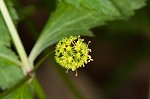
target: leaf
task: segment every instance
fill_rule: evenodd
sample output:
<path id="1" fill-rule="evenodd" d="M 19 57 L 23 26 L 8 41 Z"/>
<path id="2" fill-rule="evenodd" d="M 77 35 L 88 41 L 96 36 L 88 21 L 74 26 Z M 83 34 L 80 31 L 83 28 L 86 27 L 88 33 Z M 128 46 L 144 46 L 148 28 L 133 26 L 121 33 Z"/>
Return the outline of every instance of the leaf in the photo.
<path id="1" fill-rule="evenodd" d="M 22 64 L 21 63 L 18 59 L 18 58 L 13 51 L 10 50 L 10 49 L 3 46 L 0 46 L 0 88 L 4 89 L 3 90 L 11 87 L 17 83 L 18 81 L 24 77 L 24 75 L 20 67 L 18 67 Z"/>
<path id="2" fill-rule="evenodd" d="M 9 34 L 9 32 L 6 25 L 1 13 L 0 11 L 0 25 L 1 23 L 0 28 L 0 88 L 5 89 L 7 89 L 14 85 L 24 77 L 23 71 L 22 70 L 19 66 L 21 65 L 21 63 L 18 58 L 18 57 L 11 49 L 11 38 Z M 15 23 L 17 23 L 18 19 L 17 13 L 16 12 L 11 1 L 9 0 L 5 0 L 6 3 L 12 17 Z"/>
<path id="3" fill-rule="evenodd" d="M 71 35 L 79 35 L 92 36 L 92 34 L 90 30 L 89 29 L 99 26 L 103 25 L 106 23 L 104 22 L 120 19 L 125 19 L 134 14 L 134 10 L 138 9 L 144 6 L 145 4 L 145 0 L 60 0 L 57 5 L 57 7 L 53 14 L 50 16 L 49 20 L 46 25 L 42 33 L 31 52 L 29 57 L 30 61 L 32 61 L 33 62 L 38 55 L 46 48 L 51 45 L 55 43 L 64 37 Z"/>
<path id="4" fill-rule="evenodd" d="M 5 46 L 3 45 L 10 46 L 10 37 L 6 26 L 2 16 L 0 11 L 0 25 L 1 23 L 0 28 L 0 45 Z"/>
<path id="5" fill-rule="evenodd" d="M 12 61 L 10 62 L 14 63 L 18 65 L 21 65 L 20 61 L 19 61 L 17 56 L 16 56 L 14 52 L 13 52 L 8 48 L 1 46 L 0 47 L 0 60 L 3 59 L 7 60 L 8 61 Z M 1 61 L 0 65 L 2 63 Z"/>
<path id="6" fill-rule="evenodd" d="M 92 1 L 88 0 L 75 0 L 77 1 L 71 0 L 63 0 L 65 1 L 69 4 L 74 5 L 72 6 L 78 7 L 82 6 L 88 9 L 92 9 L 100 11 L 101 10 L 102 12 L 102 10 L 107 13 L 109 8 L 109 10 L 114 7 L 115 7 L 117 11 L 121 14 L 121 17 L 127 18 L 132 15 L 134 14 L 134 10 L 138 9 L 144 6 L 145 5 L 145 1 L 147 0 L 90 0 Z"/>
<path id="7" fill-rule="evenodd" d="M 23 85 L 19 88 L 16 90 L 15 90 L 7 96 L 2 99 L 34 99 L 33 96 L 33 92 L 30 85 L 29 84 L 25 84 Z"/>
<path id="8" fill-rule="evenodd" d="M 110 24 L 106 26 L 105 29 L 110 33 L 114 35 L 134 35 L 132 34 L 138 35 L 142 35 L 148 37 L 150 37 L 150 20 L 149 18 L 150 16 L 147 10 L 150 8 L 146 7 L 145 8 L 139 11 L 138 12 L 136 15 L 129 20 L 124 22 L 125 21 L 119 21 L 108 23 Z"/>
<path id="9" fill-rule="evenodd" d="M 4 62 L 5 61 L 4 59 L 3 64 L 6 64 L 4 65 L 0 64 L 1 65 L 0 68 L 0 86 L 3 90 L 11 87 L 14 85 L 24 77 L 21 69 L 10 62 L 10 64 L 8 61 Z M 9 66 L 6 65 L 7 63 L 8 65 Z"/>
<path id="10" fill-rule="evenodd" d="M 5 47 L 1 46 L 0 47 L 0 86 L 3 90 L 11 87 L 17 83 L 18 81 L 24 77 L 23 73 L 20 67 L 18 66 L 21 65 L 20 61 L 19 61 L 17 56 L 9 49 Z"/>
<path id="11" fill-rule="evenodd" d="M 14 4 L 10 1 L 12 0 L 5 0 L 6 4 L 6 6 L 7 6 L 11 16 L 15 24 L 17 24 L 19 20 L 19 18 L 15 8 L 14 9 Z"/>

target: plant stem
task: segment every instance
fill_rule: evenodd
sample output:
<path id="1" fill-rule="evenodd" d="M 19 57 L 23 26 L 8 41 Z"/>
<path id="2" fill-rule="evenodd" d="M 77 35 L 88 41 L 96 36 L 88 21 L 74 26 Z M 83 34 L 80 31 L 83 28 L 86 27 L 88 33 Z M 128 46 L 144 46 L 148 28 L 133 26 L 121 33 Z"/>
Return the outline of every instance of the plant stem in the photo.
<path id="1" fill-rule="evenodd" d="M 31 71 L 33 67 L 29 62 L 28 58 L 22 43 L 19 36 L 15 26 L 11 17 L 4 1 L 5 0 L 0 0 L 0 9 L 2 14 L 7 26 L 13 41 L 17 51 L 21 60 L 23 65 L 22 64 L 22 68 L 25 74 L 26 74 Z"/>
<path id="2" fill-rule="evenodd" d="M 46 61 L 47 57 L 48 59 L 50 55 L 54 53 L 54 50 L 52 50 L 52 51 L 47 53 L 46 55 L 41 58 L 42 59 L 38 61 L 38 62 L 34 67 L 33 72 L 37 70 L 42 63 L 42 61 L 43 63 L 45 59 Z"/>
<path id="3" fill-rule="evenodd" d="M 40 84 L 39 83 L 38 79 L 35 77 L 34 78 L 32 82 L 33 85 L 39 98 L 40 99 L 47 99 L 47 98 Z"/>
<path id="4" fill-rule="evenodd" d="M 54 59 L 51 63 L 53 65 L 51 65 L 55 70 L 56 68 L 56 70 L 59 75 L 63 80 L 65 84 L 71 93 L 74 95 L 75 99 L 86 99 L 85 95 L 79 90 L 81 89 L 78 89 L 78 88 L 70 78 L 67 74 L 66 76 L 66 74 L 58 65 L 57 67 L 58 63 L 57 65 L 55 61 L 54 63 Z M 51 57 L 50 56 L 50 58 L 51 58 Z"/>

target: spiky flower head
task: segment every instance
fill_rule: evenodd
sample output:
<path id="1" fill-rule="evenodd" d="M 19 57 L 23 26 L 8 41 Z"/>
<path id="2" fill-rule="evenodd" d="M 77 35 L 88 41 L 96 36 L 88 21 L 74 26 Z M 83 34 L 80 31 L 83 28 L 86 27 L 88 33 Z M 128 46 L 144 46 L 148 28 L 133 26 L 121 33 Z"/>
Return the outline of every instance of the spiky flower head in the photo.
<path id="1" fill-rule="evenodd" d="M 86 64 L 91 61 L 93 61 L 93 60 L 89 54 L 90 51 L 91 53 L 91 49 L 88 48 L 88 46 L 90 42 L 87 45 L 84 41 L 84 39 L 81 39 L 79 35 L 78 37 L 76 36 L 70 36 L 69 38 L 65 38 L 59 41 L 57 45 L 56 44 L 55 54 L 55 58 L 56 62 L 60 64 L 60 65 L 68 70 L 68 69 L 72 69 L 70 70 L 74 71 L 78 68 L 80 67 L 84 67 L 85 65 Z"/>

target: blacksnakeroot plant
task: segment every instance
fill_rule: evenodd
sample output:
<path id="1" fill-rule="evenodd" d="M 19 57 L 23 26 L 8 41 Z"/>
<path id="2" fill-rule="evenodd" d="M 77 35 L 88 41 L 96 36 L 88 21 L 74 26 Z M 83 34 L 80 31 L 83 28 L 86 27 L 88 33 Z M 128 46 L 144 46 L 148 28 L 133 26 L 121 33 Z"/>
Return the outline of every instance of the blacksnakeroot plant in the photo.
<path id="1" fill-rule="evenodd" d="M 67 72 L 69 68 L 70 69 L 73 71 L 76 71 L 76 77 L 77 75 L 77 68 L 82 67 L 86 66 L 84 65 L 91 61 L 93 61 L 93 59 L 92 59 L 90 54 L 89 56 L 89 52 L 91 52 L 91 49 L 88 48 L 88 46 L 90 42 L 87 45 L 84 41 L 84 39 L 81 39 L 79 35 L 78 37 L 76 36 L 70 36 L 69 38 L 65 38 L 59 41 L 57 45 L 56 44 L 55 54 L 55 58 L 56 62 L 60 64 L 63 67 L 67 69 Z"/>
<path id="2" fill-rule="evenodd" d="M 50 16 L 48 20 L 46 25 L 42 31 L 31 51 L 28 57 L 21 40 L 18 34 L 16 27 L 18 23 L 19 18 L 15 9 L 11 0 L 0 0 L 0 88 L 4 91 L 0 95 L 1 99 L 34 99 L 34 93 L 35 91 L 40 99 L 45 99 L 47 98 L 42 89 L 36 77 L 35 73 L 37 69 L 44 60 L 49 57 L 51 52 L 48 52 L 47 55 L 42 58 L 35 64 L 35 59 L 48 47 L 55 43 L 56 43 L 55 55 L 55 59 L 57 63 L 68 70 L 69 69 L 77 72 L 78 67 L 83 67 L 89 62 L 93 60 L 90 54 L 91 50 L 89 47 L 89 42 L 85 44 L 84 39 L 81 39 L 79 35 L 88 36 L 94 36 L 90 30 L 91 29 L 102 25 L 108 21 L 112 21 L 120 19 L 126 19 L 133 15 L 135 10 L 142 8 L 145 4 L 146 0 L 56 0 L 57 2 L 56 8 L 54 12 Z M 78 99 L 83 99 L 83 96 L 78 90 L 75 86 L 71 86 L 70 89 L 74 96 Z M 19 16 L 22 17 L 29 14 L 25 12 L 21 11 Z M 11 48 L 11 44 L 13 43 L 16 50 L 16 54 Z M 73 85 L 69 80 L 69 85 Z M 19 0 L 14 1 L 20 2 Z M 31 12 L 30 10 L 26 12 Z"/>

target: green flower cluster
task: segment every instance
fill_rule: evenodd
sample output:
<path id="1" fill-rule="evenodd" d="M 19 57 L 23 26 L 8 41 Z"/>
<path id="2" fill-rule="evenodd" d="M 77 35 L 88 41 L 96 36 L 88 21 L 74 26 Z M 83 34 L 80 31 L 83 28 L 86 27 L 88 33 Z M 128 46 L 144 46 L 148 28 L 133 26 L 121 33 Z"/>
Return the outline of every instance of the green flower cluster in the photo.
<path id="1" fill-rule="evenodd" d="M 90 42 L 87 44 L 84 42 L 83 43 L 84 39 L 81 39 L 80 36 L 76 37 L 77 36 L 70 36 L 69 38 L 65 38 L 59 41 L 57 45 L 56 44 L 55 54 L 55 58 L 56 62 L 60 64 L 63 67 L 67 69 L 72 69 L 72 71 L 74 71 L 78 68 L 80 67 L 84 67 L 85 65 L 83 64 L 86 64 L 91 61 L 93 61 L 93 60 L 89 54 L 90 51 L 91 53 L 91 49 L 88 48 L 88 45 Z"/>

